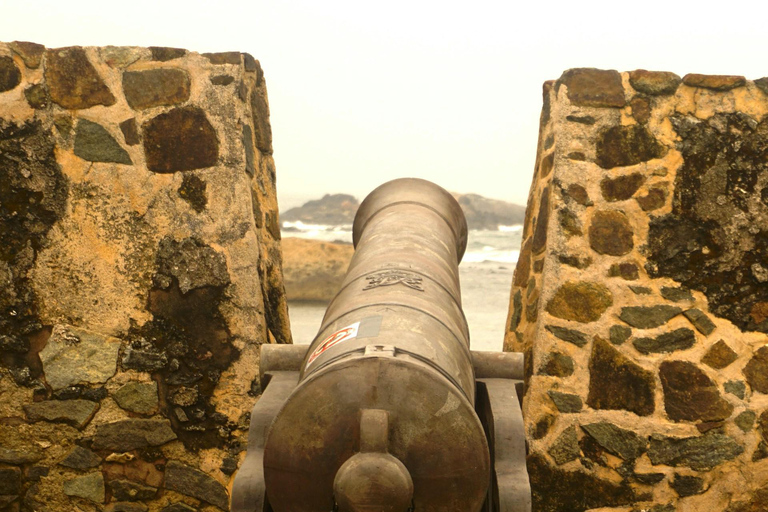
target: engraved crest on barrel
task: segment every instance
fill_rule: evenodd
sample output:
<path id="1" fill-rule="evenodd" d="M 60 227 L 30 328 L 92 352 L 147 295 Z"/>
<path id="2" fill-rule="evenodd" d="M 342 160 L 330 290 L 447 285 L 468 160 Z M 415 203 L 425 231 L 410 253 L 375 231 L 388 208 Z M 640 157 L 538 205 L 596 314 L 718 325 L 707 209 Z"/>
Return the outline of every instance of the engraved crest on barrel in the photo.
<path id="1" fill-rule="evenodd" d="M 475 378 L 469 346 L 469 333 L 461 307 L 458 265 L 466 247 L 467 225 L 458 203 L 448 192 L 430 182 L 411 178 L 392 181 L 377 188 L 362 202 L 354 222 L 353 235 L 356 249 L 341 289 L 329 306 L 320 329 L 305 356 L 297 386 L 285 402 L 269 430 L 264 450 L 264 477 L 270 506 L 277 512 L 348 512 L 370 510 L 398 512 L 480 511 L 485 499 L 491 474 L 489 450 L 483 427 L 474 410 Z"/>

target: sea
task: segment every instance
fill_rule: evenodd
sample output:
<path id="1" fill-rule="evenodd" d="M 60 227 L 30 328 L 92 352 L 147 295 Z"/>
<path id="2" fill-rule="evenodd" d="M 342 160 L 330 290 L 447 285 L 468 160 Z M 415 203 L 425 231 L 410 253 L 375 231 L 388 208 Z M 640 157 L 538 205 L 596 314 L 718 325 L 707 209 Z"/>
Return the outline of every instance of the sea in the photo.
<path id="1" fill-rule="evenodd" d="M 468 242 L 464 257 L 459 267 L 463 307 L 470 331 L 470 345 L 473 350 L 490 351 L 501 351 L 509 305 L 513 272 L 519 255 L 522 231 L 522 225 L 500 226 L 498 230 L 469 230 Z M 289 302 L 288 306 L 294 343 L 311 343 L 318 331 L 327 305 L 322 303 L 304 302 Z M 352 242 L 352 225 L 327 226 L 284 221 L 282 225 L 282 237 L 298 237 L 333 242 Z"/>

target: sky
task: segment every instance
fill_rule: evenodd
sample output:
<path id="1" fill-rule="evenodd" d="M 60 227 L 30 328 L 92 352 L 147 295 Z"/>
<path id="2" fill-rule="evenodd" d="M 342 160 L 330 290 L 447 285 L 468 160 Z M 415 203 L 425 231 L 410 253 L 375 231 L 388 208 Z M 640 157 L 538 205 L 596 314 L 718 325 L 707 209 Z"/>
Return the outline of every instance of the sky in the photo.
<path id="1" fill-rule="evenodd" d="M 753 79 L 768 75 L 764 22 L 768 9 L 764 2 L 577 1 L 557 2 L 391 0 L 379 3 L 356 0 L 186 1 L 165 0 L 120 2 L 69 0 L 24 2 L 0 0 L 0 39 L 34 41 L 50 47 L 77 45 L 172 46 L 202 52 L 237 50 L 250 53 L 261 62 L 267 80 L 280 205 L 282 210 L 327 193 L 350 193 L 361 199 L 380 183 L 409 175 L 431 180 L 450 190 L 525 204 L 534 166 L 542 83 L 573 67 L 593 67 L 626 71 L 640 68 L 685 73 L 738 74 Z"/>

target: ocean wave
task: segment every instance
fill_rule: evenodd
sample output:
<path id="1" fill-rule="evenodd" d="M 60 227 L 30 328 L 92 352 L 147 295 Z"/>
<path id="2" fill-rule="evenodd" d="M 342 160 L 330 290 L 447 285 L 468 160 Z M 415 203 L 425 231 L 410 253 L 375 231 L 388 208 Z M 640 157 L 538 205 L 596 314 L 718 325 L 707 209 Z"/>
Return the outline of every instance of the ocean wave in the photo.
<path id="1" fill-rule="evenodd" d="M 500 225 L 498 227 L 498 231 L 505 232 L 515 232 L 522 231 L 524 226 L 520 224 L 516 225 L 510 225 L 512 226 Z"/>
<path id="2" fill-rule="evenodd" d="M 514 264 L 518 261 L 519 255 L 519 250 L 501 250 L 491 247 L 484 247 L 482 251 L 466 252 L 461 262 L 472 263 L 493 262 Z"/>

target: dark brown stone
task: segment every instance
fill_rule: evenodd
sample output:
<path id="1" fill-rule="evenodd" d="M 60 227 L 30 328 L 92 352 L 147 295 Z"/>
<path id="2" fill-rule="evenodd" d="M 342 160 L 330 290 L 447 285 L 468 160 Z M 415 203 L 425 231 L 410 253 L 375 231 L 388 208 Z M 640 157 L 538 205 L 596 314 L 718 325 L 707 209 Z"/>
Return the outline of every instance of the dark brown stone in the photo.
<path id="1" fill-rule="evenodd" d="M 206 192 L 207 184 L 200 178 L 193 174 L 185 173 L 183 177 L 182 183 L 178 190 L 179 195 L 190 204 L 190 205 L 196 212 L 201 213 L 207 204 L 207 199 Z"/>
<path id="2" fill-rule="evenodd" d="M 551 172 L 553 168 L 554 164 L 554 151 L 542 158 L 540 166 L 540 178 L 547 177 Z"/>
<path id="3" fill-rule="evenodd" d="M 590 246 L 595 251 L 600 254 L 615 256 L 621 256 L 630 252 L 634 246 L 634 233 L 628 219 L 622 212 L 610 210 L 605 211 L 597 211 L 593 216 L 588 231 Z"/>
<path id="4" fill-rule="evenodd" d="M 11 57 L 3 56 L 0 59 L 0 93 L 12 90 L 20 84 L 22 75 L 19 69 L 16 65 Z"/>
<path id="5" fill-rule="evenodd" d="M 190 79 L 188 73 L 184 70 L 172 68 L 159 68 L 141 71 L 124 71 L 122 81 L 125 97 L 130 107 L 139 110 L 160 106 L 176 105 L 188 101 L 190 93 Z"/>
<path id="6" fill-rule="evenodd" d="M 590 126 L 595 124 L 596 121 L 594 117 L 587 115 L 580 116 L 576 115 L 567 115 L 566 120 L 573 122 Z"/>
<path id="7" fill-rule="evenodd" d="M 630 285 L 629 288 L 631 291 L 637 295 L 649 295 L 653 292 L 650 288 L 641 286 L 634 286 Z"/>
<path id="8" fill-rule="evenodd" d="M 567 377 L 573 374 L 574 370 L 574 363 L 571 357 L 559 352 L 552 352 L 548 357 L 546 362 L 542 367 L 539 374 L 559 377 Z"/>
<path id="9" fill-rule="evenodd" d="M 579 471 L 567 471 L 551 466 L 544 456 L 534 453 L 529 456 L 527 465 L 530 478 L 532 494 L 532 509 L 538 512 L 582 512 L 588 509 L 628 505 L 635 502 L 636 496 L 629 484 L 625 482 L 619 484 L 599 478 L 590 473 Z"/>
<path id="10" fill-rule="evenodd" d="M 700 332 L 705 335 L 709 335 L 715 330 L 716 326 L 705 313 L 698 309 L 693 308 L 683 312 L 683 314 L 696 328 Z"/>
<path id="11" fill-rule="evenodd" d="M 144 146 L 148 168 L 154 172 L 165 173 L 203 168 L 216 165 L 219 154 L 219 143 L 214 129 L 208 120 L 204 111 L 196 107 L 181 107 L 157 116 L 143 124 L 142 129 Z"/>
<path id="12" fill-rule="evenodd" d="M 596 144 L 596 163 L 604 169 L 633 165 L 663 156 L 665 152 L 664 148 L 645 127 L 638 125 L 632 125 L 626 126 L 620 125 L 603 130 L 598 136 Z"/>
<path id="13" fill-rule="evenodd" d="M 508 332 L 514 332 L 518 328 L 522 315 L 522 294 L 520 290 L 517 290 L 514 295 L 512 302 L 512 308 L 510 312 L 508 324 Z"/>
<path id="14" fill-rule="evenodd" d="M 592 107 L 623 107 L 625 103 L 624 91 L 620 74 L 614 70 L 602 70 L 590 68 L 576 68 L 565 71 L 558 81 L 557 85 L 566 85 L 568 97 L 573 105 Z"/>
<path id="15" fill-rule="evenodd" d="M 598 337 L 594 339 L 592 352 L 589 364 L 590 380 L 587 404 L 594 409 L 625 410 L 632 412 L 640 416 L 648 416 L 654 412 L 655 378 L 651 372 L 643 369 L 621 354 L 607 342 Z"/>
<path id="16" fill-rule="evenodd" d="M 533 269 L 534 273 L 539 274 L 543 271 L 544 266 L 545 258 L 540 258 L 542 259 L 535 260 L 533 263 Z"/>
<path id="17" fill-rule="evenodd" d="M 263 153 L 268 154 L 272 154 L 272 136 L 271 127 L 269 121 L 269 109 L 266 97 L 264 91 L 257 87 L 252 92 L 250 98 L 250 103 L 252 111 L 256 147 Z"/>
<path id="18" fill-rule="evenodd" d="M 149 47 L 152 56 L 152 60 L 157 61 L 167 61 L 176 59 L 184 56 L 188 52 L 184 49 L 164 47 Z"/>
<path id="19" fill-rule="evenodd" d="M 567 209 L 563 209 L 558 212 L 559 223 L 564 233 L 568 236 L 582 236 L 583 234 L 582 227 L 579 218 L 574 213 Z"/>
<path id="20" fill-rule="evenodd" d="M 752 357 L 743 370 L 747 382 L 752 388 L 752 389 L 761 393 L 768 394 L 768 346 L 762 346 Z"/>
<path id="21" fill-rule="evenodd" d="M 531 267 L 531 241 L 529 238 L 522 246 L 516 267 L 515 268 L 513 281 L 515 287 L 525 287 L 528 283 Z"/>
<path id="22" fill-rule="evenodd" d="M 116 479 L 109 482 L 109 486 L 112 492 L 113 499 L 121 501 L 130 501 L 151 500 L 156 496 L 158 489 L 154 487 L 140 484 L 140 483 L 122 479 Z"/>
<path id="23" fill-rule="evenodd" d="M 551 428 L 554 424 L 556 419 L 554 415 L 548 414 L 544 414 L 536 423 L 533 428 L 531 432 L 531 437 L 536 440 L 544 438 L 548 433 Z"/>
<path id="24" fill-rule="evenodd" d="M 758 426 L 760 430 L 761 435 L 764 441 L 768 442 L 768 408 L 760 416 L 758 422 Z"/>
<path id="25" fill-rule="evenodd" d="M 674 306 L 662 305 L 648 307 L 640 306 L 624 307 L 621 312 L 619 318 L 626 323 L 634 327 L 642 329 L 648 329 L 658 327 L 664 324 L 682 312 L 681 308 Z"/>
<path id="26" fill-rule="evenodd" d="M 610 277 L 620 277 L 625 280 L 637 280 L 639 277 L 639 268 L 634 262 L 621 262 L 623 263 L 612 264 L 607 275 Z"/>
<path id="27" fill-rule="evenodd" d="M 42 84 L 34 84 L 24 90 L 25 97 L 31 108 L 40 109 L 47 107 L 49 103 L 48 93 L 46 87 Z"/>
<path id="28" fill-rule="evenodd" d="M 674 93 L 682 81 L 678 75 L 670 72 L 656 72 L 639 69 L 629 73 L 630 85 L 639 92 L 651 95 L 669 95 Z"/>
<path id="29" fill-rule="evenodd" d="M 532 242 L 532 250 L 533 254 L 539 254 L 545 249 L 547 240 L 547 232 L 550 212 L 549 203 L 550 196 L 549 187 L 545 187 L 542 192 L 540 200 L 537 219 Z"/>
<path id="30" fill-rule="evenodd" d="M 704 487 L 704 481 L 701 477 L 682 475 L 677 474 L 672 482 L 670 482 L 670 485 L 680 497 L 686 497 L 701 494 L 707 490 Z"/>
<path id="31" fill-rule="evenodd" d="M 202 56 L 207 58 L 212 64 L 233 64 L 237 65 L 241 64 L 241 56 L 240 52 L 230 51 L 232 52 L 203 53 Z"/>
<path id="32" fill-rule="evenodd" d="M 36 69 L 40 66 L 45 49 L 45 46 L 36 43 L 23 41 L 15 41 L 10 43 L 9 42 L 9 47 L 17 54 L 21 57 L 26 66 L 31 69 Z"/>
<path id="33" fill-rule="evenodd" d="M 695 87 L 699 87 L 719 91 L 727 91 L 738 87 L 742 87 L 746 85 L 746 80 L 743 76 L 729 75 L 715 75 L 693 74 L 688 74 L 683 77 L 683 83 L 688 86 Z"/>
<path id="34" fill-rule="evenodd" d="M 641 124 L 645 124 L 650 118 L 651 108 L 651 104 L 649 99 L 643 96 L 634 96 L 630 102 L 633 117 Z"/>
<path id="35" fill-rule="evenodd" d="M 551 80 L 547 80 L 542 85 L 542 109 L 540 117 L 540 132 L 543 132 L 543 129 L 550 120 L 551 110 L 551 104 L 550 97 L 552 89 L 555 85 L 555 81 Z"/>
<path id="36" fill-rule="evenodd" d="M 229 75 L 218 75 L 210 78 L 210 82 L 214 85 L 221 86 L 225 86 L 230 84 L 234 82 L 234 77 Z"/>
<path id="37" fill-rule="evenodd" d="M 568 159 L 576 161 L 586 161 L 586 155 L 582 152 L 572 152 L 567 155 Z"/>
<path id="38" fill-rule="evenodd" d="M 547 305 L 547 312 L 558 318 L 584 323 L 589 323 L 598 320 L 613 303 L 613 299 L 609 290 L 603 284 L 588 282 L 565 282 L 556 292 Z"/>
<path id="39" fill-rule="evenodd" d="M 593 203 L 589 197 L 587 190 L 582 186 L 578 184 L 570 184 L 567 188 L 565 192 L 566 196 L 572 199 L 579 204 L 585 206 L 592 206 Z"/>
<path id="40" fill-rule="evenodd" d="M 666 188 L 653 187 L 648 190 L 648 193 L 644 196 L 637 197 L 636 200 L 643 211 L 652 211 L 660 208 L 665 205 L 668 194 Z"/>
<path id="41" fill-rule="evenodd" d="M 162 419 L 127 419 L 97 426 L 93 441 L 93 450 L 109 450 L 123 452 L 150 446 L 159 446 L 175 439 L 175 435 L 168 420 Z"/>
<path id="42" fill-rule="evenodd" d="M 140 142 L 140 137 L 138 131 L 138 127 L 135 118 L 131 118 L 120 123 L 119 126 L 124 136 L 124 139 L 127 145 L 131 146 L 136 145 Z"/>
<path id="43" fill-rule="evenodd" d="M 727 367 L 738 358 L 738 354 L 732 349 L 728 345 L 724 340 L 720 340 L 712 346 L 701 360 L 703 363 L 715 369 L 721 369 Z"/>
<path id="44" fill-rule="evenodd" d="M 706 374 L 692 363 L 684 361 L 666 361 L 661 364 L 659 373 L 664 393 L 665 409 L 669 418 L 674 421 L 720 421 L 728 418 L 733 411 L 733 406 L 721 397 L 716 385 Z"/>
<path id="45" fill-rule="evenodd" d="M 573 255 L 569 255 L 559 255 L 557 260 L 562 263 L 571 266 L 575 268 L 582 269 L 588 268 L 593 262 L 592 258 L 588 257 L 583 258 Z"/>
<path id="46" fill-rule="evenodd" d="M 630 199 L 645 182 L 647 177 L 642 174 L 636 172 L 631 174 L 614 178 L 604 178 L 600 183 L 602 194 L 606 201 L 612 202 Z"/>
<path id="47" fill-rule="evenodd" d="M 655 338 L 638 338 L 634 340 L 633 345 L 638 351 L 644 354 L 657 353 L 667 353 L 679 350 L 684 350 L 690 348 L 695 345 L 696 341 L 695 333 L 691 329 L 681 328 L 670 332 L 661 334 Z"/>
<path id="48" fill-rule="evenodd" d="M 85 109 L 98 105 L 111 106 L 116 102 L 115 98 L 88 59 L 84 50 L 79 47 L 70 47 L 68 48 L 50 49 L 46 51 L 46 57 L 45 76 L 52 101 L 65 109 Z"/>

